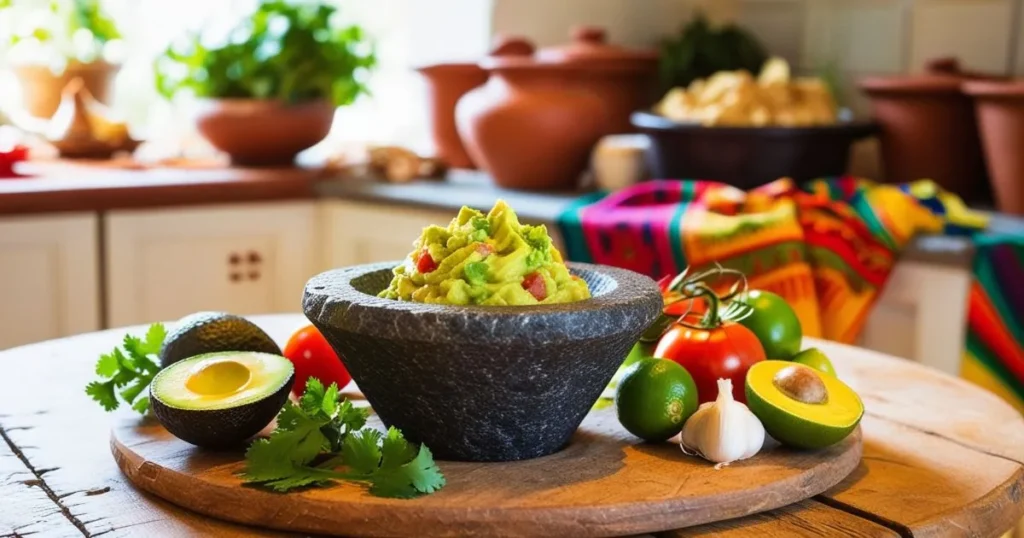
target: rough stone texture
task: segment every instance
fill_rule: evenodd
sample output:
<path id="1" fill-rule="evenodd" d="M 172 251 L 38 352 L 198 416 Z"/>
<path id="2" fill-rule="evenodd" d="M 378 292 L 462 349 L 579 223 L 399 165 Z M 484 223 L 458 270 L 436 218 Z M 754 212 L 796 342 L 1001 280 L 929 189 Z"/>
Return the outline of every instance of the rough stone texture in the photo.
<path id="1" fill-rule="evenodd" d="M 303 300 L 304 312 L 342 357 L 345 365 L 383 422 L 400 428 L 411 440 L 426 443 L 439 459 L 478 461 L 511 461 L 551 454 L 565 445 L 642 332 L 658 315 L 663 300 L 653 280 L 627 270 L 584 264 L 569 264 L 571 270 L 589 283 L 594 298 L 574 303 L 525 307 L 497 307 L 430 305 L 377 298 L 375 294 L 388 285 L 395 262 L 334 270 L 316 276 L 307 283 Z"/>
<path id="2" fill-rule="evenodd" d="M 199 312 L 187 316 L 179 320 L 174 330 L 167 335 L 159 355 L 161 367 L 165 368 L 174 363 L 200 354 L 229 351 L 247 351 L 281 355 L 282 351 L 270 336 L 246 318 L 223 312 Z"/>

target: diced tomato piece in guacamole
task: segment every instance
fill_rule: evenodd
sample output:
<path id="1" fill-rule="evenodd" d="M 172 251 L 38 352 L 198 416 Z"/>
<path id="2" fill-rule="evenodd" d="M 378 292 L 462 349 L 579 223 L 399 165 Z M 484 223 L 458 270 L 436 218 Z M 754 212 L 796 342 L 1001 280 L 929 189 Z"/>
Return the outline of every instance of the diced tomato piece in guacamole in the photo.
<path id="1" fill-rule="evenodd" d="M 437 264 L 426 249 L 424 249 L 417 260 L 416 266 L 418 271 L 425 274 L 432 272 L 438 268 Z"/>
<path id="2" fill-rule="evenodd" d="M 525 277 L 522 283 L 522 287 L 532 295 L 536 299 L 539 301 L 543 301 L 547 296 L 547 287 L 543 276 L 537 272 L 533 272 Z"/>

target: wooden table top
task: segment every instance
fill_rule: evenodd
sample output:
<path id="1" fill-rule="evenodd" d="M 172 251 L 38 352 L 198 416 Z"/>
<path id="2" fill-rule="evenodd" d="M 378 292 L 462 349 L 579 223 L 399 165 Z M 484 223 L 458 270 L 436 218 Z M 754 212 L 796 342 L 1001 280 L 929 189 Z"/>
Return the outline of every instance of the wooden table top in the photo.
<path id="1" fill-rule="evenodd" d="M 814 341 L 832 358 L 839 375 L 861 394 L 867 410 L 863 420 L 864 454 L 861 464 L 845 481 L 826 493 L 779 510 L 731 521 L 666 533 L 662 536 L 807 536 L 1000 536 L 1024 516 L 1024 418 L 996 397 L 968 383 L 914 363 L 847 346 Z M 115 346 L 127 332 L 142 333 L 142 327 L 93 333 L 0 351 L 0 537 L 31 536 L 161 536 L 281 536 L 285 534 L 224 523 L 191 513 L 135 489 L 120 473 L 109 450 L 110 428 L 116 417 L 105 413 L 83 393 L 98 356 Z M 281 343 L 305 321 L 299 314 L 252 318 Z M 133 412 L 124 409 L 113 415 L 128 416 Z"/>

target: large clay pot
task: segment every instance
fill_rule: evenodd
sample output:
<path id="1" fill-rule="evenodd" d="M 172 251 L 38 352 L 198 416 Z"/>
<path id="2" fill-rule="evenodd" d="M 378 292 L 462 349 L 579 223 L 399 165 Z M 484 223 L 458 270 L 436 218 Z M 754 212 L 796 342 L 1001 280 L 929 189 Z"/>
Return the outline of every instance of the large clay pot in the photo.
<path id="1" fill-rule="evenodd" d="M 42 118 L 50 118 L 56 111 L 61 102 L 63 89 L 73 80 L 77 78 L 82 80 L 85 89 L 99 102 L 109 104 L 112 84 L 120 66 L 104 62 L 80 63 L 71 61 L 61 74 L 54 74 L 47 66 L 25 65 L 17 66 L 13 70 L 21 85 L 25 109 L 30 115 Z"/>
<path id="2" fill-rule="evenodd" d="M 634 131 L 630 118 L 634 111 L 647 108 L 656 101 L 658 54 L 655 50 L 634 50 L 608 43 L 604 28 L 589 26 L 580 26 L 572 29 L 570 43 L 561 46 L 544 48 L 537 52 L 536 58 L 538 62 L 579 66 L 587 69 L 587 76 L 575 78 L 572 82 L 598 96 L 604 105 L 606 121 L 605 134 L 625 133 Z"/>
<path id="3" fill-rule="evenodd" d="M 586 169 L 591 149 L 607 129 L 604 102 L 580 82 L 591 73 L 587 67 L 580 65 L 538 63 L 531 56 L 515 49 L 495 54 L 480 64 L 492 74 L 487 84 L 468 93 L 457 105 L 456 112 L 458 130 L 473 161 L 488 172 L 499 186 L 511 189 L 534 190 L 558 190 L 575 188 L 581 173 Z"/>
<path id="4" fill-rule="evenodd" d="M 476 167 L 464 147 L 455 123 L 455 108 L 458 101 L 469 91 L 485 83 L 488 77 L 488 72 L 475 63 L 450 63 L 426 66 L 416 70 L 425 77 L 428 84 L 429 117 L 436 156 L 446 163 L 449 167 L 471 169 Z"/>
<path id="5" fill-rule="evenodd" d="M 961 90 L 962 76 L 927 74 L 863 79 L 859 81 L 860 88 L 870 97 L 874 116 L 882 130 L 880 137 L 885 180 L 890 183 L 901 183 L 930 178 L 944 188 L 970 201 L 982 199 L 986 193 L 987 181 L 972 101 Z"/>
<path id="6" fill-rule="evenodd" d="M 993 185 L 998 211 L 1018 215 L 1024 215 L 1024 134 L 1024 82 L 995 82 L 973 81 L 964 83 L 964 92 L 974 98 L 983 145 L 987 159 L 987 166 Z"/>
<path id="7" fill-rule="evenodd" d="M 335 110 L 327 100 L 318 100 L 292 105 L 270 100 L 242 99 L 205 100 L 197 117 L 197 127 L 200 133 L 216 148 L 228 154 L 233 164 L 241 166 L 270 166 L 291 164 L 298 153 L 313 146 L 325 138 L 331 127 Z"/>

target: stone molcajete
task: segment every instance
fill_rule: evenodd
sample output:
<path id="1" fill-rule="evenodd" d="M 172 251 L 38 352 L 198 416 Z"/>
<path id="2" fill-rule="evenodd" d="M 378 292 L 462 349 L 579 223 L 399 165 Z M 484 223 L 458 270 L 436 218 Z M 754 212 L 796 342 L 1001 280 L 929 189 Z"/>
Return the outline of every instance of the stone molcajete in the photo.
<path id="1" fill-rule="evenodd" d="M 512 461 L 548 455 L 565 446 L 642 332 L 658 316 L 662 303 L 659 289 L 650 278 L 625 270 L 585 264 L 568 264 L 571 270 L 589 283 L 593 298 L 581 302 L 527 307 L 464 307 L 403 302 L 375 297 L 391 281 L 393 262 L 335 270 L 320 274 L 307 283 L 303 299 L 304 313 L 340 354 L 349 372 L 383 422 L 400 428 L 409 439 L 427 444 L 439 459 L 475 461 Z"/>

